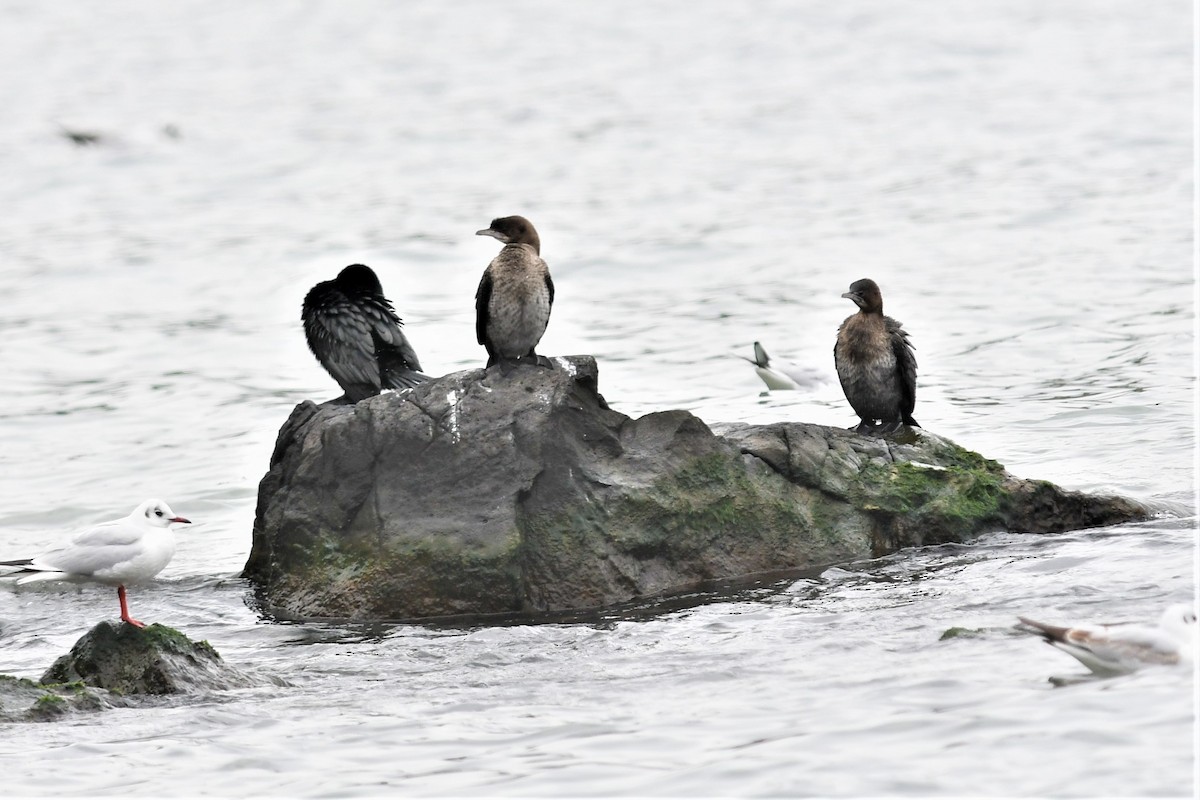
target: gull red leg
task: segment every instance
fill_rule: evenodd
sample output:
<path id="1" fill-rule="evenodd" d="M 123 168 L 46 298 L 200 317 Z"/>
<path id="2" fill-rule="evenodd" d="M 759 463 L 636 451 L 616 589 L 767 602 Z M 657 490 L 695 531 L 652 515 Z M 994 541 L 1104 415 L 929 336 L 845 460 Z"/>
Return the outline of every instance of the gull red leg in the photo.
<path id="1" fill-rule="evenodd" d="M 118 594 L 121 610 L 121 620 L 125 622 L 140 628 L 145 627 L 145 624 L 131 617 L 128 610 L 127 605 L 126 590 L 124 585 L 118 585 Z"/>

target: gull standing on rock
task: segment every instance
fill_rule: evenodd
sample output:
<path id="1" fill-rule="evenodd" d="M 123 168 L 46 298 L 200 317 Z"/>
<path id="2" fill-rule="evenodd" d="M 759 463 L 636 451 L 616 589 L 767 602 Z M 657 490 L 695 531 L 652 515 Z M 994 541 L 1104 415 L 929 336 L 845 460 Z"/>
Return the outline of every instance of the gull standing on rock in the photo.
<path id="1" fill-rule="evenodd" d="M 144 502 L 125 518 L 102 523 L 74 534 L 66 545 L 33 558 L 0 562 L 0 566 L 22 567 L 20 571 L 34 573 L 18 580 L 18 585 L 39 581 L 56 580 L 88 580 L 117 586 L 121 620 L 137 627 L 145 627 L 143 623 L 131 617 L 128 610 L 125 584 L 148 580 L 158 574 L 172 559 L 177 545 L 171 523 L 191 523 L 187 518 L 176 515 L 164 501 L 152 499 Z"/>
<path id="2" fill-rule="evenodd" d="M 879 432 L 894 432 L 904 424 L 919 427 L 912 415 L 914 409 L 917 365 L 912 346 L 900 322 L 884 315 L 880 289 L 872 279 L 862 279 L 854 282 L 842 297 L 850 299 L 859 307 L 859 312 L 847 318 L 839 328 L 834 353 L 836 370 L 846 398 L 861 421 L 855 430 L 860 433 L 875 430 L 875 420 L 882 422 Z"/>
<path id="3" fill-rule="evenodd" d="M 1197 614 L 1189 604 L 1175 604 L 1165 609 L 1156 625 L 1129 623 L 1056 626 L 1038 622 L 1024 617 L 1018 617 L 1024 627 L 1018 626 L 1021 630 L 1041 636 L 1045 642 L 1073 656 L 1097 675 L 1118 675 L 1132 672 L 1144 666 L 1156 664 L 1175 665 L 1191 665 L 1196 651 Z"/>
<path id="4" fill-rule="evenodd" d="M 302 316 L 307 343 L 318 360 L 346 393 L 335 401 L 352 404 L 378 394 L 384 389 L 411 388 L 429 379 L 422 374 L 418 357 L 401 329 L 402 322 L 383 293 L 380 282 L 373 270 L 361 263 L 344 268 L 334 280 L 319 283 L 310 290 L 303 301 Z"/>
<path id="5" fill-rule="evenodd" d="M 534 351 L 547 326 L 554 298 L 554 286 L 546 263 L 540 256 L 540 239 L 533 225 L 521 215 L 493 219 L 488 228 L 478 231 L 476 235 L 492 236 L 505 245 L 485 270 L 476 293 L 476 330 L 478 343 L 485 346 L 488 356 L 488 368 L 499 362 L 519 362 L 528 358 L 543 366 L 552 366 L 548 360 L 537 356 Z"/>

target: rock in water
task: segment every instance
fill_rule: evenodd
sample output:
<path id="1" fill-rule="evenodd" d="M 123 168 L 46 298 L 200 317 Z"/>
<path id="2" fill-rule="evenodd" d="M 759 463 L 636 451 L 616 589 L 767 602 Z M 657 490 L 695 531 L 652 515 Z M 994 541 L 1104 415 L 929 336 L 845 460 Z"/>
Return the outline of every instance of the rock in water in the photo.
<path id="1" fill-rule="evenodd" d="M 43 685 L 78 682 L 124 695 L 160 695 L 209 691 L 251 685 L 248 676 L 225 664 L 208 642 L 194 642 L 174 629 L 158 624 L 139 629 L 131 625 L 101 622 L 76 642 L 69 653 L 57 659 L 40 680 Z"/>
<path id="2" fill-rule="evenodd" d="M 36 721 L 49 721 L 74 711 L 92 711 L 111 707 L 120 703 L 121 698 L 112 698 L 106 693 L 92 690 L 80 683 L 41 685 L 29 680 L 7 675 L 0 675 L 0 723 Z"/>
<path id="3" fill-rule="evenodd" d="M 597 366 L 590 356 L 555 358 L 555 369 L 471 370 L 444 376 L 404 392 L 379 395 L 352 406 L 299 404 L 280 432 L 269 470 L 260 485 L 252 550 L 244 573 L 256 583 L 264 609 L 279 616 L 305 618 L 396 619 L 595 608 L 717 580 L 833 564 L 928 543 L 958 541 L 991 529 L 1050 531 L 1114 523 L 1147 516 L 1144 506 L 1118 498 L 1089 497 L 1009 476 L 1000 465 L 925 431 L 885 440 L 803 423 L 725 426 L 720 437 L 687 411 L 656 412 L 635 420 L 609 409 L 597 393 Z"/>

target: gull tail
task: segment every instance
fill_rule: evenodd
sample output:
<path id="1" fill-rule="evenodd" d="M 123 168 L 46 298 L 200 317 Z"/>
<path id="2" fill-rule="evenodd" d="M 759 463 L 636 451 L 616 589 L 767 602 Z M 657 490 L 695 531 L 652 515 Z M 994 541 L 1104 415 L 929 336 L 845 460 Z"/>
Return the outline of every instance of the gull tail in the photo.
<path id="1" fill-rule="evenodd" d="M 57 570 L 47 570 L 32 565 L 32 559 L 19 559 L 8 561 L 0 561 L 0 567 L 13 567 L 17 569 L 0 577 L 10 577 L 18 575 L 23 575 L 17 581 L 17 586 L 32 582 L 62 579 L 66 574 Z"/>
<path id="2" fill-rule="evenodd" d="M 1026 626 L 1023 630 L 1040 636 L 1049 642 L 1065 642 L 1067 633 L 1070 629 L 1067 627 L 1050 625 L 1032 620 L 1024 617 L 1017 616 L 1021 623 Z"/>
<path id="3" fill-rule="evenodd" d="M 56 570 L 39 570 L 36 568 L 29 568 L 26 571 L 31 573 L 20 578 L 17 582 L 17 585 L 23 585 L 36 582 L 60 580 L 64 579 L 68 577 L 67 573 Z"/>
<path id="4" fill-rule="evenodd" d="M 755 355 L 755 359 L 753 363 L 760 367 L 765 368 L 769 367 L 769 358 L 765 350 L 757 340 L 753 344 Z"/>

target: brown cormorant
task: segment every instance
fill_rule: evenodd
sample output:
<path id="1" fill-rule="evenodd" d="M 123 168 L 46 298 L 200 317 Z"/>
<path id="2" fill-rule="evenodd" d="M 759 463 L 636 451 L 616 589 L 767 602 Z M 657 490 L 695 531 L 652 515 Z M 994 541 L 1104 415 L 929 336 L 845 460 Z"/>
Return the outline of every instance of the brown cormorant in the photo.
<path id="1" fill-rule="evenodd" d="M 861 421 L 855 430 L 864 432 L 876 429 L 875 421 L 881 422 L 880 432 L 891 432 L 899 429 L 902 424 L 919 427 L 912 415 L 915 404 L 916 375 L 917 365 L 912 346 L 900 322 L 884 315 L 881 293 L 876 283 L 868 278 L 854 282 L 842 297 L 850 299 L 859 307 L 859 311 L 847 318 L 839 328 L 834 352 L 836 369 L 846 398 Z"/>
<path id="2" fill-rule="evenodd" d="M 540 256 L 540 239 L 533 225 L 521 215 L 494 219 L 488 228 L 477 231 L 477 235 L 493 236 L 505 245 L 485 270 L 476 293 L 476 329 L 478 342 L 486 347 L 489 367 L 499 362 L 519 362 L 528 359 L 547 367 L 550 363 L 533 352 L 548 324 L 555 291 L 546 263 Z"/>

